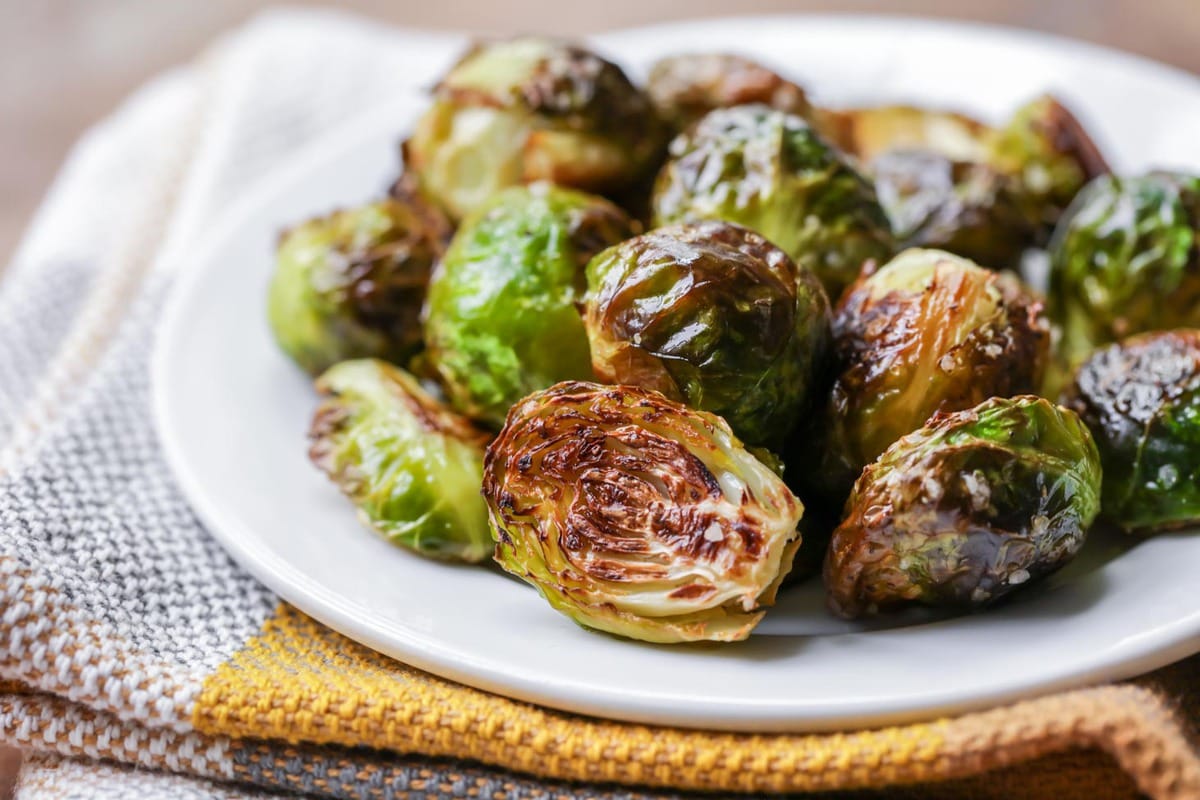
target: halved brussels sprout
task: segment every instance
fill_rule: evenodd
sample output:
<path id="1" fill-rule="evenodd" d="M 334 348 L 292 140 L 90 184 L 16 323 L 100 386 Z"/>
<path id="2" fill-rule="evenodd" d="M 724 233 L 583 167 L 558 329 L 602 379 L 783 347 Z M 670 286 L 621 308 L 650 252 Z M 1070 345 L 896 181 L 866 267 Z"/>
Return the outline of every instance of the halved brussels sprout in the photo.
<path id="1" fill-rule="evenodd" d="M 654 391 L 569 381 L 528 397 L 512 409 L 505 427 L 487 451 L 483 486 L 497 542 L 495 559 L 503 568 L 535 586 L 553 607 L 587 627 L 651 642 L 732 641 L 746 638 L 773 600 L 800 541 L 797 526 L 804 508 L 774 473 L 745 450 L 722 419 L 671 401 Z"/>
<path id="2" fill-rule="evenodd" d="M 983 606 L 1064 565 L 1078 552 L 1098 511 L 1101 477 L 1099 454 L 1088 430 L 1073 412 L 1031 395 L 1009 399 L 993 398 L 969 410 L 935 416 L 922 428 L 895 443 L 861 474 L 847 503 L 845 519 L 834 533 L 823 571 L 831 610 L 843 617 L 856 617 L 914 602 L 971 607 Z"/>
<path id="3" fill-rule="evenodd" d="M 525 37 L 474 46 L 448 73 L 434 89 L 434 102 L 404 146 L 405 163 L 419 175 L 422 188 L 436 198 L 455 219 L 462 218 L 504 187 L 542 180 L 596 192 L 616 192 L 638 181 L 660 155 L 667 135 L 648 97 L 634 86 L 616 65 L 581 47 L 539 37 Z"/>
<path id="4" fill-rule="evenodd" d="M 601 198 L 546 184 L 506 189 L 463 221 L 429 286 L 425 330 L 429 359 L 446 389 L 451 404 L 462 413 L 499 428 L 510 406 L 525 395 L 563 380 L 592 377 L 587 335 L 578 308 L 586 286 L 585 265 L 595 253 L 634 234 L 632 223 L 620 209 Z"/>
<path id="5" fill-rule="evenodd" d="M 695 53 L 670 56 L 659 60 L 650 67 L 647 91 L 662 118 L 671 123 L 676 132 L 682 131 L 713 109 L 758 103 L 808 118 L 813 110 L 803 89 L 763 65 L 739 55 L 723 53 Z"/>
<path id="6" fill-rule="evenodd" d="M 658 175 L 653 201 L 655 225 L 702 219 L 720 219 L 749 227 L 781 247 L 800 267 L 813 270 L 833 298 L 856 276 L 865 261 L 887 259 L 894 249 L 887 217 L 878 202 L 873 187 L 838 152 L 824 142 L 801 117 L 760 105 L 747 105 L 711 111 L 693 129 L 677 137 L 670 146 L 670 158 Z"/>
<path id="7" fill-rule="evenodd" d="M 378 357 L 397 362 L 405 361 L 422 347 L 420 313 L 433 266 L 444 251 L 452 230 L 447 219 L 437 209 L 415 197 L 404 200 L 388 199 L 307 221 L 281 235 L 275 269 L 268 292 L 268 320 L 279 346 L 304 370 L 315 375 L 339 361 L 359 357 Z"/>
<path id="8" fill-rule="evenodd" d="M 814 482 L 833 498 L 843 498 L 862 468 L 902 436 L 919 428 L 933 413 L 967 409 L 988 398 L 1032 392 L 1040 385 L 1050 335 L 1039 303 L 1013 276 L 984 269 L 964 259 L 941 251 L 909 249 L 847 290 L 835 312 L 833 324 L 836 378 L 819 424 L 823 458 L 813 460 Z"/>
<path id="9" fill-rule="evenodd" d="M 1182 330 L 1148 333 L 1099 350 L 1084 363 L 1064 399 L 1064 404 L 1078 412 L 1096 439 L 1103 465 L 1102 517 L 1129 531 L 1147 534 L 1200 522 L 1200 330 Z"/>
<path id="10" fill-rule="evenodd" d="M 387 539 L 431 558 L 480 562 L 493 550 L 485 505 L 479 493 L 487 435 L 441 405 L 423 389 L 413 376 L 380 360 L 362 359 L 342 362 L 323 374 L 315 385 L 324 398 L 315 413 L 309 433 L 311 460 L 357 505 L 361 521 Z"/>
<path id="11" fill-rule="evenodd" d="M 1060 328 L 1059 357 L 1067 373 L 1084 360 L 1093 348 L 1146 330 L 1200 326 L 1200 177 L 1158 172 L 1136 177 L 1103 176 L 1092 181 L 1077 197 L 1057 228 L 1052 242 L 1048 300 L 1051 317 Z"/>
<path id="12" fill-rule="evenodd" d="M 919 150 L 894 150 L 877 157 L 869 166 L 880 201 L 888 215 L 897 238 L 908 246 L 944 249 L 993 268 L 1018 265 L 1024 252 L 1039 241 L 1039 227 L 1025 209 L 1023 192 L 1017 180 L 983 163 L 968 161 L 955 161 L 936 153 Z"/>
<path id="13" fill-rule="evenodd" d="M 819 281 L 807 269 L 798 269 L 784 252 L 754 232 L 725 222 L 709 221 L 659 228 L 605 250 L 590 261 L 584 319 L 590 343 L 593 371 L 604 382 L 640 386 L 725 418 L 738 436 L 753 445 L 777 444 L 807 407 L 818 376 L 824 372 L 829 340 L 829 305 Z"/>
<path id="14" fill-rule="evenodd" d="M 888 105 L 826 112 L 827 123 L 824 129 L 829 139 L 841 149 L 867 164 L 888 153 L 899 151 L 918 151 L 942 156 L 949 160 L 963 162 L 984 162 L 988 154 L 987 138 L 990 129 L 982 122 L 960 113 L 900 105 Z"/>
<path id="15" fill-rule="evenodd" d="M 1043 95 L 1021 107 L 1006 125 L 997 130 L 989 137 L 987 162 L 1001 171 L 1018 177 L 1024 194 L 1026 208 L 1038 217 L 1039 224 L 1049 227 L 1053 226 L 1078 192 L 1090 180 L 1110 171 L 1105 159 L 1078 119 L 1052 95 Z"/>

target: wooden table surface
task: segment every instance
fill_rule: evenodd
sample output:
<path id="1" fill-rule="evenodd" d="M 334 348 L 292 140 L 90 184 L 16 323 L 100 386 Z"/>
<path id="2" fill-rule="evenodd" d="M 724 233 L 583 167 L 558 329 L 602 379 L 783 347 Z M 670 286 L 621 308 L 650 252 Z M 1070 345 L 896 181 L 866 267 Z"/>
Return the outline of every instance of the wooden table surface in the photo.
<path id="1" fill-rule="evenodd" d="M 192 58 L 213 37 L 272 3 L 262 0 L 179 0 L 167 4 L 151 0 L 0 0 L 5 23 L 0 30 L 0 264 L 4 264 L 72 142 L 140 83 L 165 68 Z M 422 28 L 455 29 L 481 33 L 543 32 L 569 35 L 672 19 L 742 13 L 816 12 L 895 13 L 984 21 L 1042 30 L 1115 46 L 1200 72 L 1200 0 L 824 0 L 605 0 L 593 3 L 558 0 L 462 0 L 444 3 L 385 0 L 350 0 L 341 6 L 390 23 Z M 16 754 L 0 747 L 0 799 L 17 767 Z"/>

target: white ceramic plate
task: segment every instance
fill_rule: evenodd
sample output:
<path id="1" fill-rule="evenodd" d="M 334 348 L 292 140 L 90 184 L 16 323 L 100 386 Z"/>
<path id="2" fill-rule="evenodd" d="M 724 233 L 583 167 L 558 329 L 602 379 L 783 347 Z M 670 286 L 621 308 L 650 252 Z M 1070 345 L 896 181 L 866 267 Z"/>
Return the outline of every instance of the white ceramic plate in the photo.
<path id="1" fill-rule="evenodd" d="M 825 615 L 815 584 L 789 592 L 747 643 L 728 646 L 651 646 L 586 632 L 549 608 L 534 591 L 492 570 L 437 565 L 387 544 L 358 526 L 350 506 L 305 459 L 305 431 L 314 400 L 307 380 L 276 350 L 265 323 L 264 298 L 276 231 L 290 222 L 377 195 L 397 168 L 395 143 L 421 109 L 423 98 L 413 97 L 348 127 L 234 208 L 187 266 L 167 312 L 154 363 L 156 417 L 172 466 L 201 516 L 238 561 L 289 602 L 358 641 L 418 667 L 483 689 L 575 712 L 644 722 L 745 730 L 822 730 L 893 722 L 972 708 L 1075 685 L 1130 676 L 1200 650 L 1200 534 L 1167 535 L 1135 545 L 1096 539 L 1067 571 L 988 614 L 940 620 L 917 614 L 864 627 L 838 622 Z M 1200 82 L 1181 73 L 1122 54 L 1027 33 L 900 19 L 790 18 L 708 21 L 599 36 L 594 43 L 639 74 L 656 55 L 689 50 L 740 50 L 779 66 L 826 104 L 907 101 L 955 107 L 994 119 L 1043 89 L 1058 92 L 1092 125 L 1119 170 L 1171 165 L 1200 169 Z"/>

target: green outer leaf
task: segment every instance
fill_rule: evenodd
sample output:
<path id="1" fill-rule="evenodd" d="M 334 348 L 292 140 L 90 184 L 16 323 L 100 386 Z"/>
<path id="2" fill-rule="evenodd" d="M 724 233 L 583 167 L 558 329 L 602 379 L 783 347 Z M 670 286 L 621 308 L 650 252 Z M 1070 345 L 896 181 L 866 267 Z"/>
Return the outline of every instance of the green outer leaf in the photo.
<path id="1" fill-rule="evenodd" d="M 392 542 L 433 558 L 479 562 L 491 555 L 492 543 L 485 505 L 479 493 L 486 436 L 438 404 L 409 373 L 381 361 L 367 359 L 343 362 L 328 370 L 316 383 L 325 398 L 315 414 L 310 436 L 310 457 L 358 507 L 360 516 L 367 525 Z"/>
<path id="2" fill-rule="evenodd" d="M 590 354 L 584 326 L 576 306 L 582 299 L 586 261 L 598 250 L 632 235 L 631 222 L 618 208 L 600 198 L 546 184 L 505 189 L 463 222 L 433 277 L 428 293 L 425 332 L 431 360 L 447 390 L 451 404 L 460 412 L 499 428 L 510 406 L 526 395 L 563 380 L 591 378 Z"/>

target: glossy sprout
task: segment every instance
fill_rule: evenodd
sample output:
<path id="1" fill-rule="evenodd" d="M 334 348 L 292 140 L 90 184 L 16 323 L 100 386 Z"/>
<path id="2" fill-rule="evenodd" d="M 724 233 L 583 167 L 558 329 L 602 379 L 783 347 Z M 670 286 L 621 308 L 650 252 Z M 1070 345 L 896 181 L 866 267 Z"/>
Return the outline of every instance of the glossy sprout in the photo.
<path id="1" fill-rule="evenodd" d="M 994 396 L 1009 396 L 1033 391 L 1040 385 L 1049 339 L 1048 327 L 1041 315 L 1041 306 L 1014 277 L 986 270 L 966 260 L 941 251 L 913 249 L 899 255 L 880 270 L 860 280 L 846 292 L 834 314 L 835 380 L 819 424 L 823 458 L 814 459 L 814 482 L 832 498 L 843 498 L 861 469 L 899 438 L 919 428 L 933 413 L 963 410 Z"/>
<path id="2" fill-rule="evenodd" d="M 1059 354 L 1064 369 L 1069 371 L 1083 361 L 1094 348 L 1145 330 L 1200 326 L 1200 178 L 1181 174 L 1151 173 L 1145 176 L 1121 178 L 1109 175 L 1093 180 L 1079 195 L 1057 227 L 1051 247 L 1049 312 L 1061 331 Z"/>
<path id="3" fill-rule="evenodd" d="M 936 153 L 920 150 L 898 150 L 883 154 L 870 163 L 870 168 L 880 201 L 888 215 L 895 235 L 906 246 L 942 249 L 994 268 L 1019 265 L 1023 254 L 1040 240 L 1039 226 L 1026 210 L 1020 184 L 1016 179 L 985 164 L 971 161 L 956 161 Z"/>
<path id="4" fill-rule="evenodd" d="M 535 36 L 476 45 L 451 69 L 434 90 L 434 102 L 404 146 L 405 162 L 419 175 L 421 184 L 455 219 L 462 218 L 505 187 L 542 180 L 595 192 L 617 192 L 638 182 L 653 167 L 664 146 L 665 132 L 647 96 L 632 84 L 618 66 L 581 47 Z"/>
<path id="5" fill-rule="evenodd" d="M 661 117 L 671 123 L 675 133 L 684 130 L 711 110 L 756 103 L 808 118 L 813 110 L 803 89 L 762 64 L 740 55 L 724 53 L 693 53 L 670 56 L 657 61 L 650 67 L 647 90 Z"/>
<path id="6" fill-rule="evenodd" d="M 1099 454 L 1088 430 L 1074 413 L 1033 395 L 1009 399 L 993 398 L 970 410 L 936 416 L 925 426 L 895 443 L 861 474 L 847 503 L 845 518 L 834 534 L 823 570 L 831 609 L 840 616 L 855 617 L 911 603 L 975 607 L 989 603 L 1064 565 L 1079 551 L 1099 508 L 1101 473 Z"/>
<path id="7" fill-rule="evenodd" d="M 432 558 L 478 562 L 490 555 L 492 544 L 485 505 L 479 493 L 487 435 L 439 404 L 407 372 L 379 360 L 365 359 L 342 362 L 321 375 L 315 386 L 324 397 L 311 421 L 309 458 L 357 505 L 362 522 L 390 541 Z"/>
<path id="8" fill-rule="evenodd" d="M 1081 188 L 1090 180 L 1110 171 L 1105 158 L 1078 118 L 1052 95 L 1042 95 L 1019 108 L 1007 123 L 989 136 L 987 162 L 1003 172 L 1017 177 L 1020 182 L 1026 208 L 1044 226 L 1053 226 Z"/>
<path id="9" fill-rule="evenodd" d="M 787 252 L 800 267 L 814 271 L 833 298 L 856 276 L 865 261 L 884 261 L 894 250 L 888 219 L 879 204 L 872 185 L 800 117 L 757 104 L 712 111 L 670 144 L 670 157 L 657 177 L 652 204 L 655 225 L 702 219 L 721 219 L 753 229 Z"/>
<path id="10" fill-rule="evenodd" d="M 552 606 L 585 627 L 652 642 L 729 641 L 745 639 L 770 604 L 799 544 L 797 525 L 804 508 L 773 472 L 743 448 L 723 420 L 638 388 L 571 382 L 531 395 L 513 408 L 505 428 L 488 449 L 483 487 L 497 540 L 496 561 L 508 571 L 535 586 Z"/>
<path id="11" fill-rule="evenodd" d="M 499 428 L 510 406 L 528 394 L 563 380 L 592 377 L 588 338 L 578 308 L 585 290 L 585 266 L 595 253 L 634 234 L 632 224 L 622 211 L 601 198 L 544 184 L 506 189 L 462 222 L 429 287 L 425 330 L 430 360 L 456 410 Z"/>
<path id="12" fill-rule="evenodd" d="M 693 407 L 723 416 L 742 440 L 755 445 L 777 444 L 807 409 L 818 379 L 824 372 L 829 344 L 829 305 L 819 281 L 807 270 L 799 269 L 783 251 L 747 229 L 727 223 L 711 221 L 659 228 L 600 252 L 589 264 L 585 317 L 595 375 L 605 382 L 650 388 Z"/>
<path id="13" fill-rule="evenodd" d="M 315 375 L 341 360 L 360 357 L 378 357 L 402 363 L 420 349 L 422 342 L 420 314 L 434 262 L 443 254 L 452 229 L 443 215 L 417 198 L 383 200 L 308 221 L 283 233 L 268 294 L 268 319 L 278 345 L 304 370 Z"/>
<path id="14" fill-rule="evenodd" d="M 1146 534 L 1185 526 L 1200 522 L 1200 331 L 1183 329 L 1141 335 L 1099 350 L 1083 364 L 1063 402 L 1079 413 L 1096 438 L 1103 465 L 1102 517 L 1129 531 Z"/>

